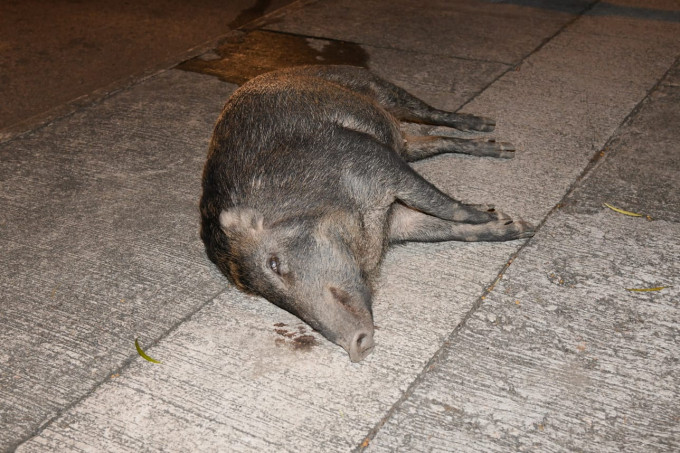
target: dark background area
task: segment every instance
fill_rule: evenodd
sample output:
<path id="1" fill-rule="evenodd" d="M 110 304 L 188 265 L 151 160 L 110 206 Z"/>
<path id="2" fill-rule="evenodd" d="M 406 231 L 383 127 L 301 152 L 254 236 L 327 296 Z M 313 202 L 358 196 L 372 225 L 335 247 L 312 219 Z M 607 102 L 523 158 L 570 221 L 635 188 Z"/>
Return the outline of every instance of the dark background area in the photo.
<path id="1" fill-rule="evenodd" d="M 186 52 L 191 57 L 191 50 L 214 41 L 231 30 L 291 2 L 291 0 L 203 0 L 188 2 L 180 0 L 119 1 L 89 0 L 1 0 L 0 5 L 0 116 L 0 131 L 36 116 L 40 116 L 63 104 L 101 89 L 111 89 L 147 72 L 176 64 L 178 55 Z"/>

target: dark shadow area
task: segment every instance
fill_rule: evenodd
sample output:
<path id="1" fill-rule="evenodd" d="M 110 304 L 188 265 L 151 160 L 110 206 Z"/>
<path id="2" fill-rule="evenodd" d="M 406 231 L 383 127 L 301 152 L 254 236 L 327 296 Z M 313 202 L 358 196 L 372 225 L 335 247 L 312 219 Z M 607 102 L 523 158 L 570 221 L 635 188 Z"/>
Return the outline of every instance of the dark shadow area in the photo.
<path id="1" fill-rule="evenodd" d="M 613 16 L 628 17 L 637 19 L 661 21 L 672 22 L 680 22 L 680 9 L 675 11 L 647 8 L 632 7 L 617 5 L 604 2 L 598 4 L 596 8 L 592 9 L 586 14 L 596 16 Z"/>
<path id="2" fill-rule="evenodd" d="M 486 0 L 491 3 L 510 4 L 576 14 L 580 13 L 592 5 L 595 6 L 583 14 L 597 16 L 616 16 L 640 19 L 673 22 L 680 22 L 680 11 L 676 11 L 648 8 L 617 5 L 606 2 L 596 2 L 585 0 L 559 0 L 555 1 L 545 0 Z"/>
<path id="3" fill-rule="evenodd" d="M 257 0 L 255 5 L 240 12 L 238 16 L 228 24 L 230 29 L 235 29 L 240 27 L 264 15 L 267 11 L 271 4 L 271 0 Z"/>
<path id="4" fill-rule="evenodd" d="M 263 31 L 253 31 L 227 40 L 211 53 L 187 61 L 177 66 L 178 69 L 216 76 L 224 81 L 239 85 L 260 74 L 284 67 L 315 64 L 343 64 L 366 67 L 368 62 L 368 54 L 360 45 L 342 41 L 312 38 L 284 33 Z"/>
<path id="5" fill-rule="evenodd" d="M 63 1 L 20 0 L 0 2 L 0 100 L 0 130 L 13 127 L 25 121 L 35 120 L 53 110 L 98 90 L 110 90 L 148 72 L 166 68 L 183 59 L 181 55 L 212 40 L 216 40 L 230 31 L 289 3 L 293 0 L 205 0 L 198 2 L 186 2 L 178 0 L 151 0 L 143 2 L 90 0 L 86 1 Z"/>
<path id="6" fill-rule="evenodd" d="M 537 8 L 573 14 L 578 14 L 595 2 L 591 0 L 557 0 L 553 1 L 547 0 L 484 0 L 490 3 L 507 4 Z"/>

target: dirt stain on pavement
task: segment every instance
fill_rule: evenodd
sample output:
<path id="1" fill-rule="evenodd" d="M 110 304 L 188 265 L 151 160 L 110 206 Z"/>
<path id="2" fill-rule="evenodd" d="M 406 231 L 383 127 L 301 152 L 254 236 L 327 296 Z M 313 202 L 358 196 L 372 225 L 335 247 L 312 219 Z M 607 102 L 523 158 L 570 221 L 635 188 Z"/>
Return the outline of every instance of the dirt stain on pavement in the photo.
<path id="1" fill-rule="evenodd" d="M 309 351 L 313 347 L 319 344 L 315 336 L 308 334 L 305 326 L 298 326 L 297 328 L 289 330 L 285 323 L 274 323 L 274 331 L 281 337 L 275 339 L 275 344 L 280 347 L 283 346 L 291 348 L 292 350 Z"/>

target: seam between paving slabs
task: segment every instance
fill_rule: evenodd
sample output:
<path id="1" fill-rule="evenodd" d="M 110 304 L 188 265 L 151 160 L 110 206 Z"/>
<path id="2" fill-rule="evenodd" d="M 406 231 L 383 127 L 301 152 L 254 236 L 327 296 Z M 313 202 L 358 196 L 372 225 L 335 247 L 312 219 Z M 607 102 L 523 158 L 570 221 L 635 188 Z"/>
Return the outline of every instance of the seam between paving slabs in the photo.
<path id="1" fill-rule="evenodd" d="M 261 26 L 276 18 L 315 2 L 319 0 L 296 0 L 264 15 L 214 38 L 195 46 L 148 69 L 126 76 L 107 85 L 56 106 L 45 112 L 37 114 L 6 127 L 0 130 L 0 146 L 42 129 L 57 121 L 67 118 L 79 112 L 100 104 L 120 92 L 125 91 L 155 77 L 164 72 L 173 69 L 181 63 L 196 57 L 216 48 L 223 41 L 238 36 L 239 32 Z"/>
<path id="2" fill-rule="evenodd" d="M 466 325 L 468 321 L 482 305 L 485 298 L 493 289 L 503 276 L 516 257 L 523 251 L 531 239 L 528 239 L 512 254 L 492 283 L 485 289 L 461 321 L 448 336 L 400 398 L 393 405 L 386 414 L 366 436 L 360 445 L 354 448 L 353 452 L 360 452 L 369 445 L 382 427 L 414 392 L 417 386 L 424 381 L 427 374 L 436 368 L 439 361 L 443 358 L 445 351 L 453 342 L 455 337 Z M 651 94 L 663 84 L 672 70 L 680 64 L 680 56 L 675 61 L 664 74 L 648 91 L 616 128 L 614 132 L 601 149 L 597 150 L 584 169 L 575 179 L 558 203 L 551 209 L 536 227 L 537 233 L 554 212 L 560 209 L 564 201 L 572 195 L 579 187 L 582 181 L 590 174 L 610 155 L 617 155 L 616 151 L 602 154 L 620 137 L 622 129 L 630 123 L 649 100 Z"/>
<path id="3" fill-rule="evenodd" d="M 123 373 L 135 360 L 143 360 L 136 351 L 135 351 L 117 367 L 108 371 L 106 377 L 93 384 L 91 388 L 76 399 L 56 411 L 54 415 L 50 417 L 29 434 L 14 444 L 10 444 L 6 451 L 10 452 L 13 451 L 22 444 L 34 437 L 40 434 L 48 427 L 64 414 L 91 396 L 103 385 L 112 381 L 112 375 Z M 161 342 L 185 323 L 190 320 L 207 306 L 216 300 L 219 296 L 228 291 L 227 287 L 210 296 L 196 308 L 173 324 L 162 334 L 154 340 L 144 345 L 146 349 L 150 349 Z"/>
<path id="4" fill-rule="evenodd" d="M 571 197 L 580 186 L 582 181 L 603 164 L 604 160 L 610 156 L 616 156 L 618 153 L 616 147 L 613 151 L 609 151 L 621 136 L 623 129 L 629 125 L 634 119 L 642 108 L 650 101 L 651 95 L 663 85 L 670 86 L 666 83 L 670 74 L 676 67 L 680 67 L 680 57 L 679 55 L 662 76 L 647 91 L 645 95 L 633 108 L 619 124 L 616 128 L 613 133 L 601 148 L 595 152 L 583 170 L 571 184 L 558 204 L 554 206 L 539 224 L 539 227 L 545 223 L 550 215 L 561 208 L 566 200 Z"/>
<path id="5" fill-rule="evenodd" d="M 471 308 L 464 316 L 462 320 L 453 330 L 400 397 L 352 451 L 356 453 L 365 450 L 380 430 L 412 395 L 417 387 L 423 382 L 430 371 L 434 370 L 439 362 L 443 357 L 447 348 L 451 345 L 458 334 L 467 324 L 469 319 L 478 311 L 487 295 L 491 292 L 503 276 L 511 264 L 532 239 L 526 239 L 504 264 L 493 282 L 485 288 L 480 296 L 473 304 Z M 492 84 L 508 72 L 518 66 L 578 20 L 600 2 L 598 0 L 587 5 L 571 20 L 566 23 L 552 35 L 547 38 L 539 45 L 516 64 L 505 71 L 462 105 L 457 111 L 461 110 L 476 98 Z M 582 180 L 595 168 L 597 163 L 601 158 L 601 150 L 597 150 L 584 169 L 575 179 L 558 203 L 546 214 L 536 227 L 535 232 L 539 231 L 553 213 L 560 208 L 564 201 L 577 187 Z M 606 149 L 618 136 L 622 127 L 628 124 L 651 94 L 661 83 L 675 65 L 671 65 L 664 75 L 649 89 L 643 98 L 629 113 L 617 127 L 602 149 Z"/>
<path id="6" fill-rule="evenodd" d="M 593 2 L 592 2 L 583 8 L 580 12 L 576 13 L 575 17 L 566 23 L 554 33 L 542 41 L 539 45 L 526 55 L 520 59 L 520 61 L 514 64 L 510 64 L 508 68 L 482 88 L 473 96 L 461 105 L 458 110 L 459 111 L 474 100 L 483 92 L 498 80 L 511 70 L 515 70 L 521 66 L 524 61 L 539 51 L 548 43 L 578 20 L 589 11 L 597 4 L 601 2 L 598 0 Z M 486 60 L 478 60 L 482 62 Z"/>
<path id="7" fill-rule="evenodd" d="M 456 336 L 466 325 L 468 321 L 482 305 L 485 298 L 495 287 L 515 259 L 523 250 L 532 239 L 528 239 L 512 254 L 492 283 L 485 289 L 457 326 L 453 330 L 403 394 L 393 405 L 386 414 L 367 434 L 360 445 L 354 448 L 353 452 L 360 452 L 369 445 L 382 427 L 414 392 L 416 388 L 424 381 L 427 374 L 435 369 L 439 361 L 443 358 L 445 351 L 453 342 Z M 628 126 L 645 104 L 649 102 L 652 93 L 664 84 L 675 67 L 680 66 L 680 55 L 659 80 L 649 89 L 645 95 L 619 124 L 610 137 L 600 149 L 596 151 L 583 170 L 574 180 L 558 203 L 551 209 L 536 227 L 537 232 L 541 229 L 551 215 L 560 209 L 564 201 L 572 195 L 580 186 L 582 181 L 600 166 L 606 157 L 617 155 L 616 151 L 602 153 L 613 145 L 619 138 L 623 129 Z M 590 9 L 593 5 L 586 9 Z"/>

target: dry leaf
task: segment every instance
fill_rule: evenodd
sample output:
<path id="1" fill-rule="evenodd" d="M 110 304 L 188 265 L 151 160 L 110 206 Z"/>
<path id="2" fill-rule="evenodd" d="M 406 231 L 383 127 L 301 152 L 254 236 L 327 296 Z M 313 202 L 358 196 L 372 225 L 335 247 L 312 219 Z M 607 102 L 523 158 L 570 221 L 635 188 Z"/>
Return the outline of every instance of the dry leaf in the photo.
<path id="1" fill-rule="evenodd" d="M 148 361 L 155 363 L 159 363 L 160 364 L 161 362 L 148 356 L 141 348 L 138 342 L 138 339 L 135 339 L 135 343 L 136 349 L 139 355 Z"/>
<path id="2" fill-rule="evenodd" d="M 626 288 L 627 291 L 634 292 L 644 292 L 659 291 L 668 288 L 672 287 L 670 286 L 659 286 L 661 287 L 645 288 Z"/>
<path id="3" fill-rule="evenodd" d="M 636 213 L 624 210 L 613 206 L 608 204 L 609 203 L 604 203 L 603 205 L 608 208 L 614 211 L 628 216 L 639 217 L 643 217 L 643 214 Z"/>

